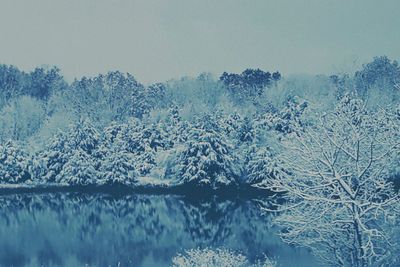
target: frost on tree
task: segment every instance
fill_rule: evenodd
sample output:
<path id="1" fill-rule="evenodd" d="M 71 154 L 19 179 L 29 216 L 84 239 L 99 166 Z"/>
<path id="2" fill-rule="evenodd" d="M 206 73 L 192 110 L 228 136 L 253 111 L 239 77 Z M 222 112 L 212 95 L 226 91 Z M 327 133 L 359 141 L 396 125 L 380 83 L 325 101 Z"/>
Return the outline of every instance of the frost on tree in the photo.
<path id="1" fill-rule="evenodd" d="M 121 150 L 115 146 L 113 149 L 109 149 L 106 155 L 102 161 L 99 173 L 100 179 L 100 184 L 115 185 L 131 185 L 135 184 L 138 174 L 135 169 L 135 160 L 132 154 L 128 152 Z"/>
<path id="2" fill-rule="evenodd" d="M 238 174 L 235 164 L 236 159 L 231 152 L 232 148 L 223 137 L 220 133 L 216 131 L 209 126 L 199 125 L 190 131 L 189 140 L 184 150 L 179 157 L 179 166 L 178 177 L 183 184 L 193 184 L 197 186 L 204 186 L 216 189 L 225 186 L 235 185 L 237 180 Z"/>
<path id="3" fill-rule="evenodd" d="M 263 113 L 255 114 L 254 126 L 258 131 L 263 130 L 273 130 L 283 135 L 297 131 L 303 127 L 304 127 L 304 122 L 305 116 L 303 115 L 309 105 L 308 102 L 298 97 L 289 97 L 285 103 L 285 105 L 282 109 L 278 110 L 269 110 Z"/>
<path id="4" fill-rule="evenodd" d="M 78 149 L 71 154 L 68 160 L 62 169 L 60 173 L 56 178 L 56 182 L 63 184 L 84 186 L 85 185 L 93 185 L 97 183 L 96 178 L 97 180 L 98 174 L 95 168 L 95 163 L 92 157 L 84 151 L 80 149 Z"/>
<path id="5" fill-rule="evenodd" d="M 176 145 L 177 144 L 186 142 L 188 137 L 188 129 L 190 128 L 190 124 L 186 121 L 182 120 L 179 107 L 176 105 L 172 105 L 168 110 L 168 116 L 165 122 L 166 126 L 166 131 L 168 135 L 171 145 L 172 146 Z"/>
<path id="6" fill-rule="evenodd" d="M 83 177 L 87 178 L 90 173 L 95 174 L 92 170 L 88 170 L 87 174 L 82 174 L 80 168 L 82 169 L 93 165 L 93 169 L 96 165 L 96 160 L 94 153 L 99 146 L 100 136 L 96 129 L 87 121 L 80 121 L 66 134 L 60 134 L 54 138 L 52 142 L 44 152 L 42 152 L 40 156 L 42 160 L 41 168 L 39 167 L 38 173 L 44 174 L 44 180 L 48 182 L 81 184 L 83 185 L 93 183 L 93 181 L 84 181 L 80 179 Z M 77 176 L 75 177 L 67 177 L 68 174 Z"/>
<path id="7" fill-rule="evenodd" d="M 268 184 L 270 179 L 276 179 L 276 177 L 286 174 L 284 169 L 282 167 L 282 162 L 272 150 L 271 148 L 267 147 L 257 148 L 257 146 L 252 146 L 248 152 L 248 158 L 245 164 L 246 178 L 246 182 L 253 185 L 257 187 L 263 188 Z"/>
<path id="8" fill-rule="evenodd" d="M 119 146 L 121 150 L 125 151 L 131 154 L 134 158 L 134 167 L 141 175 L 145 175 L 149 173 L 151 169 L 155 166 L 155 153 L 157 149 L 163 146 L 163 141 L 160 132 L 155 130 L 154 132 L 146 127 L 141 121 L 134 119 L 127 124 L 119 129 L 115 126 L 114 128 L 109 128 L 107 132 L 113 139 L 114 145 Z M 112 131 L 114 131 L 115 137 L 112 137 L 113 135 Z"/>
<path id="9" fill-rule="evenodd" d="M 285 229 L 281 234 L 284 241 L 308 247 L 326 263 L 335 266 L 395 266 L 399 258 L 399 243 L 394 240 L 398 234 L 400 203 L 399 195 L 394 192 L 392 183 L 388 180 L 392 166 L 398 164 L 400 144 L 399 132 L 399 121 L 390 113 L 384 110 L 368 111 L 361 100 L 353 99 L 347 96 L 342 101 L 335 111 L 323 117 L 315 127 L 308 127 L 302 132 L 293 134 L 283 141 L 284 149 L 281 158 L 288 173 L 270 180 L 267 187 L 276 192 L 284 193 L 285 204 L 277 209 L 282 210 L 275 222 Z"/>
<path id="10" fill-rule="evenodd" d="M 5 184 L 13 184 L 22 183 L 30 179 L 30 174 L 28 171 L 28 157 L 26 153 L 21 149 L 12 141 L 8 141 L 3 144 L 0 144 L 0 183 Z"/>
<path id="11" fill-rule="evenodd" d="M 153 168 L 156 167 L 156 155 L 162 151 L 169 148 L 173 145 L 173 141 L 170 139 L 169 134 L 162 123 L 145 124 L 141 121 L 137 119 L 132 119 L 127 124 L 119 125 L 112 125 L 104 130 L 104 144 L 105 148 L 104 150 L 108 155 L 107 149 L 113 150 L 113 147 L 118 147 L 118 151 L 122 151 L 127 152 L 125 156 L 129 156 L 132 160 L 134 168 L 141 175 L 148 175 Z"/>
<path id="12" fill-rule="evenodd" d="M 239 129 L 238 134 L 239 135 L 238 138 L 240 143 L 250 143 L 254 141 L 256 137 L 256 133 L 251 119 L 247 117 L 245 117 L 242 124 Z"/>

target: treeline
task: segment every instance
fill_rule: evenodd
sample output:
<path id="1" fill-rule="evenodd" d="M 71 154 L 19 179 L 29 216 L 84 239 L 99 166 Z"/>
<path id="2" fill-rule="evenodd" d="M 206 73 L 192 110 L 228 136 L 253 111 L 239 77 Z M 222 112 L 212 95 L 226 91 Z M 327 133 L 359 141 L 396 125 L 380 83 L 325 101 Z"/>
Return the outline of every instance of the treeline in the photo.
<path id="1" fill-rule="evenodd" d="M 28 74 L 10 66 L 0 66 L 0 84 L 1 104 L 0 115 L 1 167 L 3 183 L 16 183 L 28 181 L 75 184 L 96 184 L 120 182 L 127 184 L 138 183 L 137 177 L 150 176 L 176 184 L 202 181 L 215 189 L 224 184 L 257 183 L 276 171 L 279 166 L 273 159 L 277 136 L 293 132 L 295 127 L 306 127 L 314 125 L 324 113 L 332 111 L 345 96 L 362 99 L 372 109 L 389 105 L 394 110 L 399 100 L 399 85 L 400 69 L 397 62 L 384 57 L 378 57 L 351 76 L 347 74 L 327 76 L 295 76 L 283 78 L 279 72 L 266 72 L 259 69 L 248 69 L 239 74 L 224 72 L 218 79 L 205 72 L 196 78 L 184 78 L 146 86 L 140 83 L 131 75 L 116 71 L 90 78 L 84 77 L 69 84 L 63 78 L 57 68 L 48 69 L 38 68 Z M 178 176 L 182 181 L 174 181 Z M 118 163 L 122 166 L 111 166 Z"/>
<path id="2" fill-rule="evenodd" d="M 4 142 L 0 147 L 0 182 L 4 184 L 57 185 L 113 185 L 117 184 L 132 186 L 199 186 L 208 189 L 218 189 L 228 187 L 236 187 L 242 184 L 255 185 L 278 173 L 280 167 L 275 158 L 275 152 L 267 144 L 273 145 L 273 140 L 267 140 L 268 133 L 274 132 L 277 136 L 289 134 L 302 125 L 300 117 L 307 106 L 305 102 L 297 102 L 293 100 L 288 102 L 286 108 L 278 112 L 267 112 L 244 117 L 238 113 L 228 114 L 221 111 L 199 115 L 191 120 L 184 120 L 181 115 L 182 110 L 177 106 L 170 107 L 166 117 L 154 122 L 147 122 L 133 117 L 127 123 L 116 123 L 99 130 L 88 120 L 80 120 L 72 126 L 70 130 L 58 133 L 48 141 L 46 146 L 30 155 L 24 145 L 11 140 Z"/>

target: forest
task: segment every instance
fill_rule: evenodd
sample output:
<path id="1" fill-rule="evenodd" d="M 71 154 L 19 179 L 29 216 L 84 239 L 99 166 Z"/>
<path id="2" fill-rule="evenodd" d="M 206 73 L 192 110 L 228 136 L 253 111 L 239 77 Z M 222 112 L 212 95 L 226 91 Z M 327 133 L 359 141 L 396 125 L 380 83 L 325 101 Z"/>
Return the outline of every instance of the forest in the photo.
<path id="1" fill-rule="evenodd" d="M 356 72 L 327 75 L 286 75 L 274 70 L 247 69 L 240 73 L 223 73 L 217 76 L 209 73 L 147 85 L 140 83 L 131 74 L 114 71 L 94 77 L 83 77 L 67 83 L 58 68 L 37 68 L 30 72 L 21 71 L 16 66 L 0 65 L 0 190 L 4 191 L 19 188 L 124 188 L 128 190 L 173 190 L 210 194 L 252 189 L 272 197 L 259 203 L 262 211 L 275 213 L 274 223 L 282 227 L 280 236 L 285 243 L 310 249 L 323 264 L 335 266 L 398 266 L 400 262 L 400 197 L 398 193 L 400 181 L 400 67 L 397 61 L 381 56 L 365 64 Z M 224 255 L 242 262 L 243 257 Z M 182 255 L 174 260 L 186 262 Z"/>

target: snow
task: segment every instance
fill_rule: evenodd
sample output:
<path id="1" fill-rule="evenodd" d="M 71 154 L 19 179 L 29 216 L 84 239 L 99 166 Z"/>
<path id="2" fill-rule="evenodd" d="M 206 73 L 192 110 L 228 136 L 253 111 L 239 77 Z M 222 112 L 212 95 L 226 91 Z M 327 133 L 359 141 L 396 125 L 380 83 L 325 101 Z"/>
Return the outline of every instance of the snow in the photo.
<path id="1" fill-rule="evenodd" d="M 327 263 L 333 265 L 365 266 L 370 263 L 384 266 L 391 255 L 399 255 L 397 246 L 388 245 L 400 224 L 395 215 L 400 212 L 398 195 L 390 180 L 399 176 L 400 148 L 400 93 L 398 89 L 400 68 L 397 62 L 384 57 L 378 57 L 351 76 L 347 74 L 309 77 L 295 76 L 281 79 L 280 74 L 248 69 L 239 74 L 225 73 L 218 80 L 208 74 L 146 86 L 136 81 L 133 76 L 116 71 L 90 78 L 84 77 L 69 84 L 65 82 L 57 69 L 46 70 L 39 68 L 30 73 L 24 73 L 13 67 L 0 66 L 0 189 L 7 190 L 53 187 L 114 187 L 165 189 L 181 187 L 196 190 L 200 187 L 208 192 L 249 186 L 270 190 L 281 196 L 284 201 L 267 203 L 280 211 L 275 223 L 286 228 L 281 234 L 283 241 L 312 249 Z M 207 250 L 190 252 L 181 259 L 204 253 L 212 258 L 233 253 Z M 266 211 L 274 210 L 267 206 Z"/>
<path id="2" fill-rule="evenodd" d="M 162 179 L 160 179 L 156 177 L 145 176 L 141 176 L 137 178 L 137 183 L 134 185 L 138 186 L 151 188 L 152 187 L 159 187 L 161 188 L 170 187 L 173 185 L 174 185 L 172 180 Z"/>

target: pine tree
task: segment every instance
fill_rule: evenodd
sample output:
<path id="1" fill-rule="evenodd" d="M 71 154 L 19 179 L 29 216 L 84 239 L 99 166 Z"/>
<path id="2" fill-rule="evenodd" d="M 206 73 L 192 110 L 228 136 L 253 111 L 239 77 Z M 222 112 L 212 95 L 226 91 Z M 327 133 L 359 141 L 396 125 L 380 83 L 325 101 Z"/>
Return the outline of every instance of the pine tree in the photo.
<path id="1" fill-rule="evenodd" d="M 68 136 L 69 146 L 73 149 L 81 149 L 86 153 L 90 154 L 96 149 L 99 144 L 100 139 L 100 135 L 94 127 L 89 121 L 81 119 L 70 131 Z"/>
<path id="2" fill-rule="evenodd" d="M 241 143 L 250 143 L 254 141 L 256 137 L 256 133 L 251 119 L 247 117 L 245 117 L 242 124 L 241 125 L 238 132 L 238 141 Z"/>
<path id="3" fill-rule="evenodd" d="M 56 182 L 56 177 L 62 170 L 71 155 L 71 150 L 68 144 L 67 134 L 57 134 L 53 139 L 48 147 L 38 155 L 41 162 L 35 166 L 35 178 L 38 179 L 43 178 L 47 182 Z"/>
<path id="4" fill-rule="evenodd" d="M 186 142 L 188 135 L 188 130 L 190 127 L 189 122 L 185 120 L 182 120 L 179 107 L 177 105 L 173 105 L 169 108 L 168 113 L 168 117 L 165 122 L 166 126 L 166 132 L 168 136 L 171 146 Z"/>
<path id="5" fill-rule="evenodd" d="M 115 185 L 116 184 L 133 185 L 136 181 L 138 174 L 135 168 L 135 159 L 132 153 L 127 152 L 122 150 L 117 147 L 113 147 L 112 149 L 108 149 L 108 152 L 104 159 L 101 161 L 100 174 L 101 179 L 100 183 L 103 184 Z"/>
<path id="6" fill-rule="evenodd" d="M 40 155 L 43 161 L 42 166 L 45 169 L 40 170 L 40 166 L 36 171 L 38 173 L 45 173 L 44 179 L 48 182 L 76 182 L 75 180 L 71 181 L 66 175 L 69 171 L 72 175 L 78 175 L 74 173 L 79 171 L 79 164 L 82 164 L 82 168 L 93 165 L 93 169 L 96 165 L 96 159 L 95 152 L 100 143 L 100 136 L 96 129 L 87 121 L 80 120 L 77 124 L 73 126 L 67 134 L 60 134 L 55 137 L 52 142 Z M 88 170 L 87 174 L 94 173 L 92 170 Z M 65 168 L 69 168 L 67 173 Z M 82 182 L 82 184 L 87 184 L 87 182 Z M 84 160 L 87 159 L 87 164 Z"/>
<path id="7" fill-rule="evenodd" d="M 279 176 L 285 174 L 285 170 L 281 167 L 283 165 L 272 150 L 272 149 L 268 147 L 258 148 L 254 146 L 250 148 L 248 153 L 249 155 L 248 159 L 245 164 L 245 168 L 247 176 L 246 183 L 255 185 L 261 187 L 268 182 L 269 179 L 274 179 Z"/>
<path id="8" fill-rule="evenodd" d="M 132 120 L 117 133 L 114 142 L 120 149 L 129 153 L 134 157 L 134 164 L 135 168 L 141 175 L 145 175 L 149 173 L 151 169 L 155 166 L 155 153 L 158 148 L 163 148 L 163 141 L 161 135 L 158 130 L 152 130 L 152 128 L 147 128 L 143 123 L 138 120 Z"/>
<path id="9" fill-rule="evenodd" d="M 219 133 L 209 128 L 203 127 L 197 127 L 190 130 L 189 140 L 184 151 L 182 153 L 179 158 L 178 176 L 180 177 L 180 182 L 184 184 L 191 184 L 210 187 L 216 189 L 225 186 L 237 184 L 238 172 L 235 167 L 235 162 L 236 158 L 232 155 L 231 149 L 231 145 L 227 143 Z"/>
<path id="10" fill-rule="evenodd" d="M 74 185 L 89 185 L 96 184 L 96 180 L 98 176 L 98 173 L 95 168 L 95 162 L 91 156 L 81 149 L 78 149 L 73 152 L 68 160 L 63 167 L 59 174 L 56 178 L 56 182 L 63 184 Z"/>
<path id="11" fill-rule="evenodd" d="M 28 171 L 28 155 L 21 149 L 11 140 L 3 144 L 0 144 L 0 183 L 9 183 L 13 184 L 20 183 L 24 182 L 30 179 L 30 174 Z"/>

